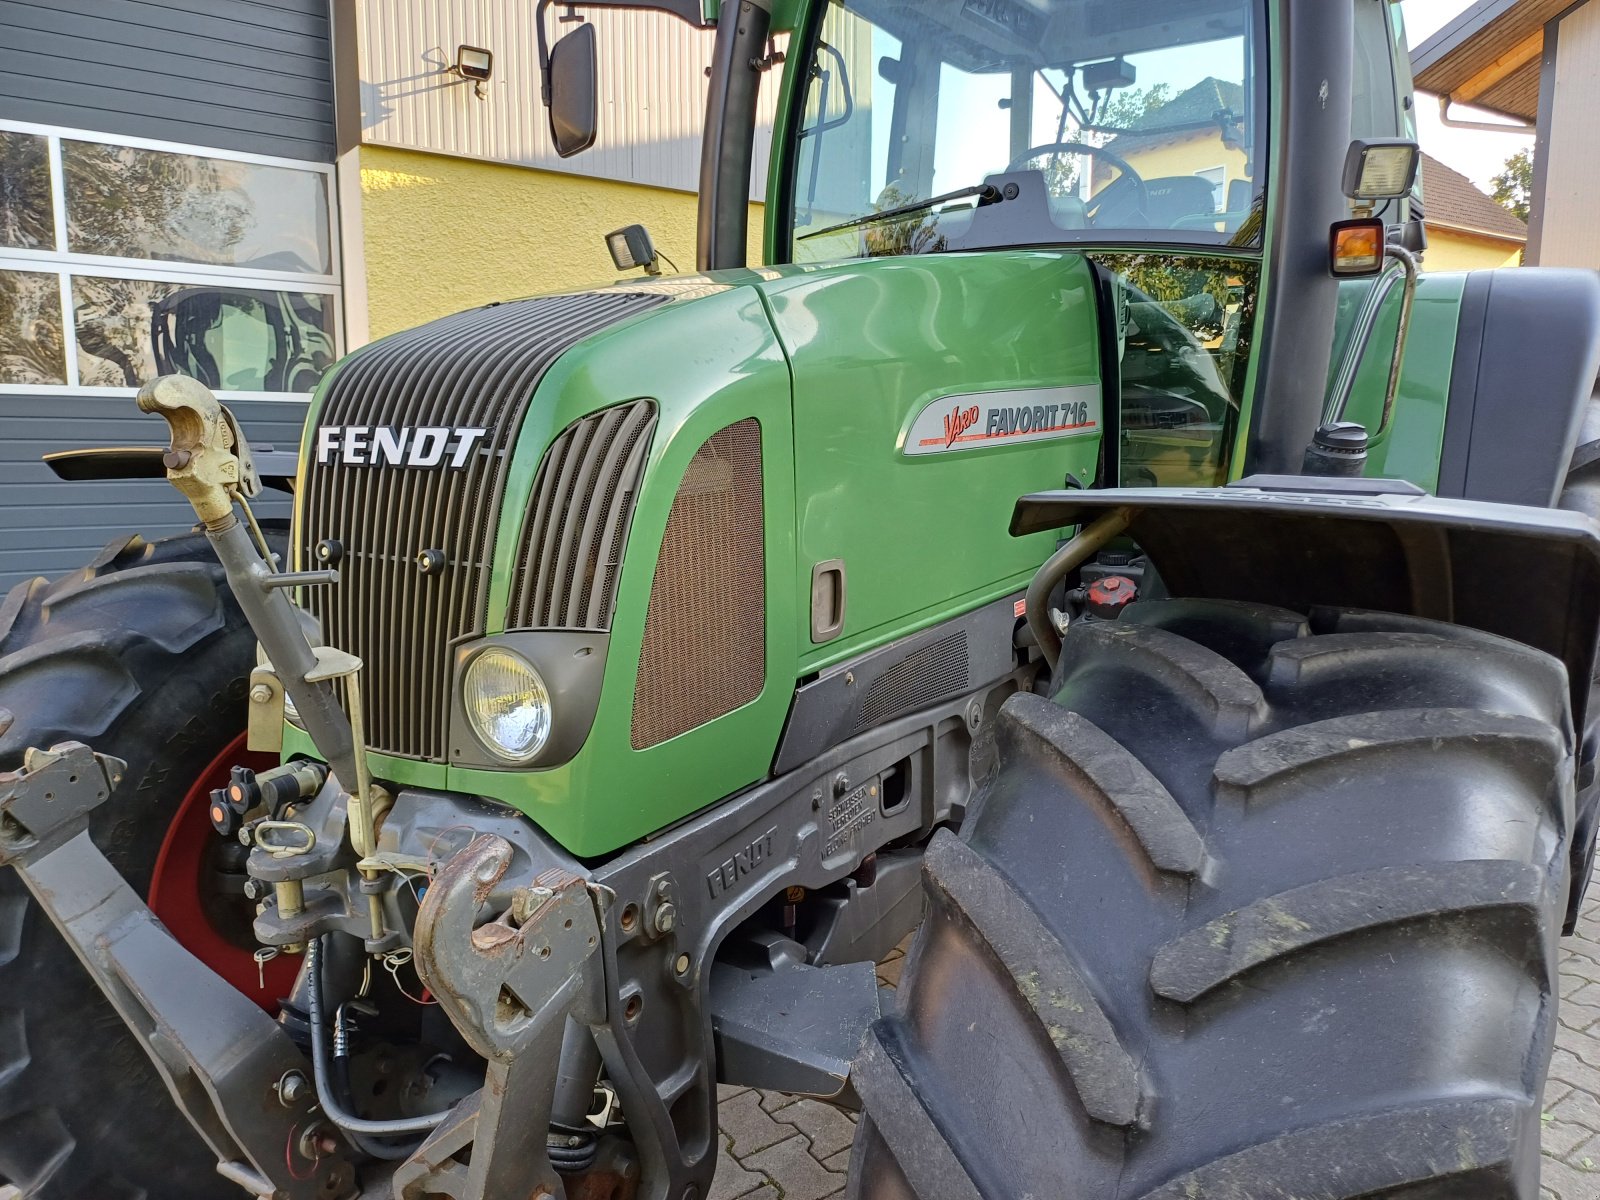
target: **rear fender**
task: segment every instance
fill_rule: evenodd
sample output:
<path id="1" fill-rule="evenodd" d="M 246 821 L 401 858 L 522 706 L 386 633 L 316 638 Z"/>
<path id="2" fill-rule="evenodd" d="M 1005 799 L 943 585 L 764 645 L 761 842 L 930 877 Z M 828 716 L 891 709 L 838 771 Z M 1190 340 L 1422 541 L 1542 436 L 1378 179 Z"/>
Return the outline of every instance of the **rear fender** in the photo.
<path id="1" fill-rule="evenodd" d="M 1083 524 L 1121 508 L 1130 512 L 1127 534 L 1142 548 L 1171 595 L 1249 601 L 1304 611 L 1315 605 L 1347 606 L 1443 620 L 1505 636 L 1551 654 L 1565 663 L 1571 684 L 1575 723 L 1583 729 L 1600 627 L 1600 523 L 1564 510 L 1432 497 L 1409 483 L 1389 480 L 1256 476 L 1216 489 L 1117 489 L 1036 493 L 1018 500 L 1010 527 L 1014 536 Z"/>

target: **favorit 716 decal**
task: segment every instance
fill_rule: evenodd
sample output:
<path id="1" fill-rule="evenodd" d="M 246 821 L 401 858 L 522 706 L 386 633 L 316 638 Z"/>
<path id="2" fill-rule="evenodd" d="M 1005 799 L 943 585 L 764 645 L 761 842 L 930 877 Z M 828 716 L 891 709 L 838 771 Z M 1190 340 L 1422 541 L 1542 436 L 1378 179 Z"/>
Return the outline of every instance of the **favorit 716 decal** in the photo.
<path id="1" fill-rule="evenodd" d="M 925 406 L 916 416 L 906 434 L 903 450 L 906 455 L 928 455 L 985 447 L 1098 434 L 1101 425 L 1102 397 L 1098 384 L 1001 391 L 945 396 Z"/>

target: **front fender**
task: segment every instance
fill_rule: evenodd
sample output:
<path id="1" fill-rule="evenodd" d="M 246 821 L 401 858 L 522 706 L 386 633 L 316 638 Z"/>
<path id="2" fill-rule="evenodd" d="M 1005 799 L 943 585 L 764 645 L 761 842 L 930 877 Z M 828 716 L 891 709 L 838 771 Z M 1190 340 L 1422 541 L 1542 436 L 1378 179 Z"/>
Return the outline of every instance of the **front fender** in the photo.
<path id="1" fill-rule="evenodd" d="M 1117 489 L 1035 493 L 1018 500 L 1010 527 L 1014 537 L 1085 523 L 1113 509 L 1131 509 L 1127 534 L 1143 549 L 1171 595 L 1249 601 L 1304 611 L 1317 604 L 1355 607 L 1443 620 L 1512 638 L 1558 657 L 1567 665 L 1577 726 L 1583 729 L 1600 628 L 1600 523 L 1571 511 L 1433 497 L 1405 481 L 1258 475 L 1220 489 Z"/>

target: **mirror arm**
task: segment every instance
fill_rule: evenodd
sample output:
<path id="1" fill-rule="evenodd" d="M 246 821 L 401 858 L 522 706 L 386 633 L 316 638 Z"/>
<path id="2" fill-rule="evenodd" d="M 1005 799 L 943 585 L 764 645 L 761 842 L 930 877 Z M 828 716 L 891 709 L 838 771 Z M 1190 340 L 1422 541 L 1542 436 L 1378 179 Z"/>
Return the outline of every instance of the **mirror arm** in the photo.
<path id="1" fill-rule="evenodd" d="M 540 95 L 543 106 L 547 108 L 551 107 L 552 97 L 549 46 L 545 24 L 545 15 L 554 0 L 538 0 L 535 9 L 535 19 L 537 43 L 538 62 L 540 77 Z"/>

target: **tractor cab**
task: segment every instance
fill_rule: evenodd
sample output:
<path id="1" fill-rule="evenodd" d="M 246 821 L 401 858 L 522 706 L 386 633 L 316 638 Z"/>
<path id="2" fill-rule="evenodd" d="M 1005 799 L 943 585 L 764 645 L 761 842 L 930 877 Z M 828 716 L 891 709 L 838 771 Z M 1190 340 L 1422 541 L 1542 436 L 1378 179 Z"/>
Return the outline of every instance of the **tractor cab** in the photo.
<path id="1" fill-rule="evenodd" d="M 785 193 L 789 258 L 792 262 L 1016 246 L 1128 243 L 1208 248 L 1260 245 L 1258 153 L 1265 148 L 1261 14 L 1246 0 L 1203 4 L 1179 20 L 1145 21 L 1124 9 L 1065 3 L 1039 8 L 998 4 L 947 10 L 852 0 L 827 4 L 800 70 L 805 98 L 793 132 Z"/>

